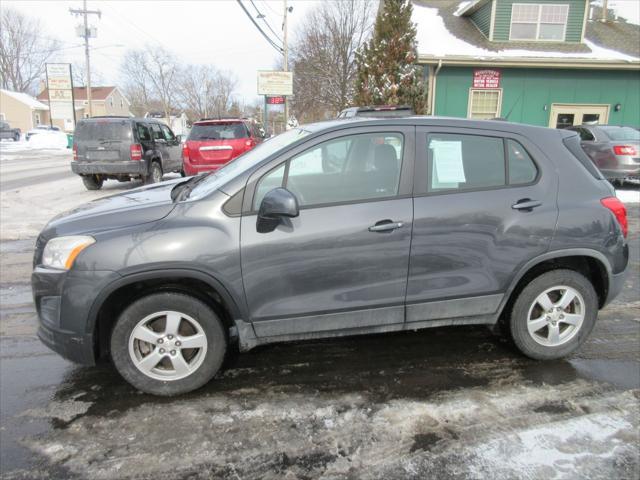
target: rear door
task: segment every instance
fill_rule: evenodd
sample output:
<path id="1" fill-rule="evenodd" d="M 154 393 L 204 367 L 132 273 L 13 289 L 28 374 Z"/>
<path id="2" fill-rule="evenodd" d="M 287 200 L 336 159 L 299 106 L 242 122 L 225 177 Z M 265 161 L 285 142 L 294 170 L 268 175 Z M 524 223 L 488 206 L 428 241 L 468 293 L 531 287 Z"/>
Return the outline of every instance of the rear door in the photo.
<path id="1" fill-rule="evenodd" d="M 413 239 L 411 250 L 407 297 L 407 322 L 456 318 L 493 314 L 497 309 L 515 273 L 529 260 L 547 250 L 553 235 L 558 214 L 556 202 L 558 180 L 553 167 L 537 147 L 522 136 L 475 129 L 420 127 L 417 132 Z"/>
<path id="2" fill-rule="evenodd" d="M 134 141 L 132 124 L 131 120 L 117 120 L 105 119 L 79 122 L 74 134 L 74 140 L 77 145 L 78 160 L 87 163 L 116 163 L 130 160 L 130 146 Z"/>
<path id="3" fill-rule="evenodd" d="M 264 167 L 251 178 L 246 189 L 241 227 L 241 257 L 244 287 L 251 319 L 258 336 L 274 336 L 396 324 L 404 322 L 404 310 L 413 210 L 411 195 L 414 127 L 355 128 L 325 136 Z M 256 228 L 257 212 L 261 200 L 268 191 L 282 185 L 297 196 L 301 214 L 268 233 L 258 233 Z"/>

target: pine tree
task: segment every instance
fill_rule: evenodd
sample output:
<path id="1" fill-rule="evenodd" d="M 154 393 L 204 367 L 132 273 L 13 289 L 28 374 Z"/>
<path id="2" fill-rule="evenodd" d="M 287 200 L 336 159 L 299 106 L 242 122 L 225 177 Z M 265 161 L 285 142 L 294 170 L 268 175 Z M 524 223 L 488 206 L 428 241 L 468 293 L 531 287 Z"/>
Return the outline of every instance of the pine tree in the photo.
<path id="1" fill-rule="evenodd" d="M 426 94 L 421 69 L 417 64 L 416 27 L 411 20 L 412 4 L 410 0 L 384 0 L 376 18 L 373 36 L 356 56 L 357 72 L 355 101 L 357 105 L 411 105 L 417 113 L 423 113 L 426 106 Z"/>

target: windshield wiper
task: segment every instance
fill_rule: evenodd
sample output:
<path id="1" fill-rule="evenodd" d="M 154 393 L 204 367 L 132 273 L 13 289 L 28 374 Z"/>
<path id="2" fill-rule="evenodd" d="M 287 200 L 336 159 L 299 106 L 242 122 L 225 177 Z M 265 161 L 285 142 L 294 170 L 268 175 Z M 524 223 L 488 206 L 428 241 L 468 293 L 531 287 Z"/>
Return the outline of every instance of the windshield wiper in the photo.
<path id="1" fill-rule="evenodd" d="M 174 186 L 171 192 L 171 197 L 172 201 L 180 201 L 186 199 L 189 195 L 195 186 L 207 177 L 211 172 L 205 172 L 197 175 L 189 179 Z"/>

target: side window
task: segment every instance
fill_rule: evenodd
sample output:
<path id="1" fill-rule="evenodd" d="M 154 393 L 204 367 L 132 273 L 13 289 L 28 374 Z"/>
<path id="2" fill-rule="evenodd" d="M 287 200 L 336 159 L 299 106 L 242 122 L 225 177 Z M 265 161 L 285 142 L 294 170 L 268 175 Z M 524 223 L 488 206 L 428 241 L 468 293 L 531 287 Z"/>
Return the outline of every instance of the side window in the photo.
<path id="1" fill-rule="evenodd" d="M 584 128 L 578 128 L 580 129 L 576 129 L 582 141 L 594 141 L 595 139 L 592 133 L 588 130 Z"/>
<path id="2" fill-rule="evenodd" d="M 164 138 L 168 142 L 172 143 L 175 142 L 175 136 L 171 130 L 166 126 L 162 125 L 164 126 L 161 126 Z"/>
<path id="3" fill-rule="evenodd" d="M 150 126 L 152 133 L 153 139 L 155 140 L 159 140 L 164 139 L 162 132 L 159 125 L 155 124 L 151 124 Z"/>
<path id="4" fill-rule="evenodd" d="M 269 191 L 282 186 L 283 182 L 286 163 L 283 163 L 263 176 L 259 181 L 256 187 L 254 198 L 253 209 L 257 211 L 263 198 Z"/>
<path id="5" fill-rule="evenodd" d="M 428 136 L 427 143 L 429 181 L 428 192 L 448 190 L 465 190 L 506 185 L 504 150 L 503 140 L 501 138 L 471 135 L 447 134 L 434 134 Z"/>
<path id="6" fill-rule="evenodd" d="M 143 124 L 138 123 L 136 126 L 139 140 L 142 141 L 150 141 L 151 139 L 150 133 L 148 127 Z"/>
<path id="7" fill-rule="evenodd" d="M 510 139 L 506 139 L 508 159 L 509 179 L 509 184 L 517 185 L 520 184 L 527 184 L 533 182 L 537 175 L 537 169 L 533 161 L 522 145 L 515 141 Z"/>
<path id="8" fill-rule="evenodd" d="M 391 197 L 398 194 L 403 148 L 403 136 L 395 133 L 373 133 L 347 136 L 325 142 L 289 160 L 288 174 L 285 180 L 285 187 L 295 194 L 301 206 L 306 206 L 342 202 L 349 202 Z"/>

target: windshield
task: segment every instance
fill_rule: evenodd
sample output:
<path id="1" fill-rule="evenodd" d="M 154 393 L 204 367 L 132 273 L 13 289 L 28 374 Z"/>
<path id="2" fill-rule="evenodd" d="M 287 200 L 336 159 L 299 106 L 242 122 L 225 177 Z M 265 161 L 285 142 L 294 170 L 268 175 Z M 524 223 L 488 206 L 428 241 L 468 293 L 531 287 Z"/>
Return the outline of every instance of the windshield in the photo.
<path id="1" fill-rule="evenodd" d="M 247 129 L 242 122 L 220 122 L 213 124 L 194 124 L 187 140 L 199 141 L 206 140 L 223 140 L 248 138 L 248 133 Z"/>
<path id="2" fill-rule="evenodd" d="M 614 141 L 640 141 L 640 131 L 630 127 L 600 127 L 600 129 L 604 131 L 609 138 Z"/>
<path id="3" fill-rule="evenodd" d="M 118 122 L 108 121 L 93 121 L 89 122 L 79 122 L 74 133 L 74 141 L 93 141 L 116 140 L 118 141 L 131 140 L 132 136 L 132 132 L 131 123 L 127 121 Z"/>
<path id="4" fill-rule="evenodd" d="M 210 174 L 194 188 L 189 197 L 191 199 L 197 199 L 202 197 L 217 189 L 236 176 L 245 172 L 261 162 L 261 161 L 296 141 L 305 137 L 312 132 L 299 128 L 295 128 L 270 139 L 260 144 L 256 147 L 246 152 L 227 164 L 222 168 Z"/>

